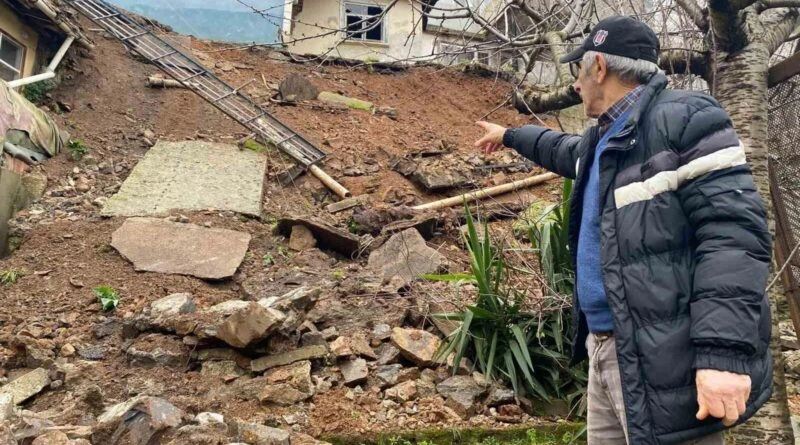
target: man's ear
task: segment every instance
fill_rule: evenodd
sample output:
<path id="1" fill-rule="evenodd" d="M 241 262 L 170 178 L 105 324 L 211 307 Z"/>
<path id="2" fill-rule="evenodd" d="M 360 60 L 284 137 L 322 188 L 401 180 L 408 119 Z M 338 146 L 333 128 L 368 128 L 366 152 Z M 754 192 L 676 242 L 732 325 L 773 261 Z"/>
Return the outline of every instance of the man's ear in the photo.
<path id="1" fill-rule="evenodd" d="M 596 54 L 595 57 L 595 64 L 594 64 L 597 68 L 597 83 L 603 83 L 607 79 L 608 75 L 607 63 L 605 58 L 600 54 Z"/>

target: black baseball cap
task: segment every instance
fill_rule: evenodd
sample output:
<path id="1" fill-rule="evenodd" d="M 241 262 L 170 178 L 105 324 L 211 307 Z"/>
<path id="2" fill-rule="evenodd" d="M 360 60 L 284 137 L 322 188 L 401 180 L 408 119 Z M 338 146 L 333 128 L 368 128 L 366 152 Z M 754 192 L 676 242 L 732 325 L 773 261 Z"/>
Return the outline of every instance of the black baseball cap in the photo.
<path id="1" fill-rule="evenodd" d="M 654 31 L 646 24 L 634 18 L 627 16 L 613 16 L 601 20 L 592 30 L 581 46 L 560 59 L 560 63 L 571 63 L 581 60 L 586 51 L 592 51 L 658 63 L 660 44 Z"/>

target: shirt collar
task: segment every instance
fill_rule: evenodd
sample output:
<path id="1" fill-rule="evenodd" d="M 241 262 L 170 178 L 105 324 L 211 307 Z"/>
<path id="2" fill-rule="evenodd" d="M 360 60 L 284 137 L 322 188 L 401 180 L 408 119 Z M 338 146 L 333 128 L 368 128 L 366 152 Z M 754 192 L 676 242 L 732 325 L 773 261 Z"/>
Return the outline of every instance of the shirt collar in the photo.
<path id="1" fill-rule="evenodd" d="M 598 124 L 601 129 L 605 129 L 613 123 L 618 118 L 640 99 L 644 90 L 644 85 L 639 85 L 620 99 L 598 118 Z"/>

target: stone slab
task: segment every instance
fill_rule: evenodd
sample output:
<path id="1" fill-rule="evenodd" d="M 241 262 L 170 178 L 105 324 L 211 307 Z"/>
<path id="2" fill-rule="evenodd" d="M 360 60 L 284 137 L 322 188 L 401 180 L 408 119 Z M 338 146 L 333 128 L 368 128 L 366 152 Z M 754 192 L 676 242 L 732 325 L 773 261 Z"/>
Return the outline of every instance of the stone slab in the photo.
<path id="1" fill-rule="evenodd" d="M 243 260 L 251 238 L 249 234 L 225 229 L 205 228 L 197 225 L 176 223 L 154 218 L 130 218 L 117 230 L 112 235 L 112 245 L 122 256 L 131 261 L 137 271 L 146 271 L 169 274 L 189 275 L 204 279 L 224 279 L 233 275 Z"/>
<path id="2" fill-rule="evenodd" d="M 36 395 L 49 385 L 50 381 L 47 370 L 42 367 L 20 376 L 20 377 L 4 386 L 0 387 L 0 395 L 9 394 L 12 396 L 14 404 L 19 404 Z"/>
<path id="3" fill-rule="evenodd" d="M 231 145 L 199 141 L 180 142 L 159 142 L 151 148 L 133 170 L 116 194 L 110 198 L 101 212 L 107 216 L 153 216 L 166 214 L 173 210 L 204 210 L 209 209 L 228 210 L 259 217 L 261 210 L 263 183 L 267 156 L 247 150 L 243 151 Z"/>

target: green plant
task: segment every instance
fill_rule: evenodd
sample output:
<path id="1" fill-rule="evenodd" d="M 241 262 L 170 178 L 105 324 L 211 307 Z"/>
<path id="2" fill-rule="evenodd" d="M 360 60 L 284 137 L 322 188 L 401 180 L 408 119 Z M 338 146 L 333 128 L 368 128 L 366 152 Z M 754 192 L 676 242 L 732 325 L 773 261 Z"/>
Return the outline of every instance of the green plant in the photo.
<path id="1" fill-rule="evenodd" d="M 83 158 L 83 157 L 88 151 L 88 147 L 80 140 L 69 140 L 68 147 L 70 151 L 70 156 L 73 161 L 78 161 Z"/>
<path id="2" fill-rule="evenodd" d="M 359 233 L 361 229 L 359 224 L 356 221 L 352 220 L 348 223 L 348 228 L 350 232 L 350 233 L 357 234 Z"/>
<path id="3" fill-rule="evenodd" d="M 374 67 L 373 65 L 378 62 L 379 62 L 379 59 L 373 56 L 370 56 L 364 59 L 367 69 L 367 70 L 370 74 L 374 73 Z"/>
<path id="4" fill-rule="evenodd" d="M 571 255 L 568 246 L 568 229 L 570 208 L 569 204 L 572 191 L 572 180 L 564 179 L 561 204 L 555 204 L 539 209 L 534 215 L 528 215 L 527 237 L 536 250 L 542 273 L 546 280 L 551 294 L 571 296 L 573 292 L 575 276 Z"/>
<path id="5" fill-rule="evenodd" d="M 345 279 L 345 275 L 344 271 L 340 270 L 337 270 L 332 273 L 333 278 L 338 281 L 341 281 Z"/>
<path id="6" fill-rule="evenodd" d="M 119 296 L 117 291 L 113 287 L 107 286 L 98 286 L 93 289 L 95 296 L 97 296 L 101 304 L 102 310 L 107 312 L 114 309 L 118 306 L 119 302 Z"/>
<path id="7" fill-rule="evenodd" d="M 49 92 L 55 88 L 55 84 L 49 80 L 26 85 L 23 91 L 23 96 L 29 101 L 39 106 L 46 97 Z"/>
<path id="8" fill-rule="evenodd" d="M 268 253 L 262 256 L 262 264 L 266 267 L 268 267 L 274 265 L 275 263 L 273 256 Z"/>
<path id="9" fill-rule="evenodd" d="M 465 242 L 470 258 L 471 274 L 430 275 L 426 278 L 458 282 L 469 281 L 477 287 L 478 294 L 475 304 L 466 306 L 466 311 L 433 316 L 461 322 L 460 326 L 446 339 L 438 353 L 439 361 L 454 354 L 453 363 L 460 363 L 462 357 L 469 356 L 489 381 L 498 378 L 508 382 L 518 395 L 533 395 L 543 400 L 562 399 L 574 404 L 585 393 L 586 370 L 568 368 L 568 344 L 565 340 L 570 329 L 571 318 L 559 309 L 544 311 L 538 314 L 523 312 L 524 293 L 509 285 L 509 272 L 520 270 L 507 266 L 503 256 L 503 249 L 493 245 L 486 226 L 480 237 L 471 213 L 465 206 L 467 229 Z"/>
<path id="10" fill-rule="evenodd" d="M 15 284 L 19 279 L 25 275 L 25 273 L 17 269 L 8 269 L 0 272 L 0 284 L 6 285 L 6 286 Z"/>

